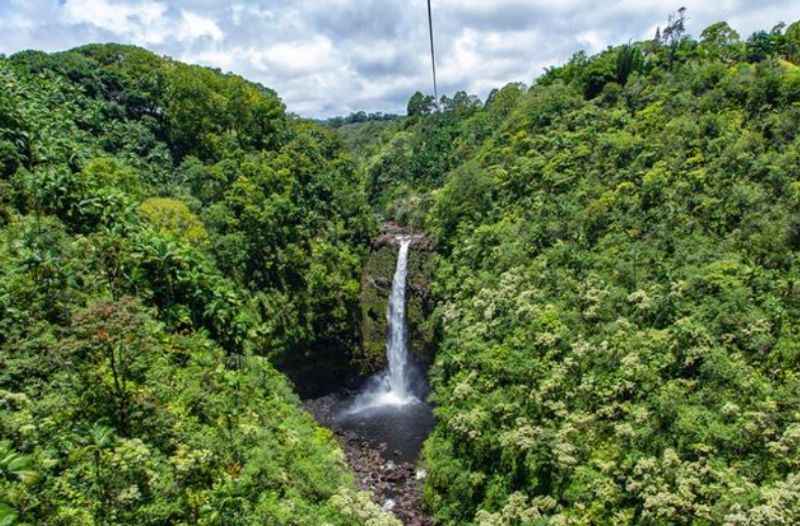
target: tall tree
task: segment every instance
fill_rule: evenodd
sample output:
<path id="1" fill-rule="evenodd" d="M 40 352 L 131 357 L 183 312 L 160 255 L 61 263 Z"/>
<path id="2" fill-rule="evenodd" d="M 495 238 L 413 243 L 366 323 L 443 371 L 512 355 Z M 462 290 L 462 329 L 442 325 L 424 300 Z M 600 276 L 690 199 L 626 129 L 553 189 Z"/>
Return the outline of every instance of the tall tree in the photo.
<path id="1" fill-rule="evenodd" d="M 435 106 L 435 101 L 433 97 L 429 95 L 425 95 L 418 91 L 410 98 L 407 107 L 407 113 L 410 117 L 430 114 L 433 110 Z"/>

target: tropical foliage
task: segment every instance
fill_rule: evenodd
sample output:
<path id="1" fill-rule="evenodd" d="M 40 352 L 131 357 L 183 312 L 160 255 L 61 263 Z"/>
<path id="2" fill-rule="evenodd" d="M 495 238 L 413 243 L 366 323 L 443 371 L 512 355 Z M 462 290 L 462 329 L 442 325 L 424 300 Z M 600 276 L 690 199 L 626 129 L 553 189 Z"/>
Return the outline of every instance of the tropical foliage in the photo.
<path id="1" fill-rule="evenodd" d="M 0 519 L 2 525 L 179 524 L 231 525 L 274 524 L 319 525 L 392 524 L 366 496 L 357 492 L 333 437 L 303 412 L 290 384 L 272 363 L 315 363 L 335 374 L 348 368 L 358 328 L 357 302 L 360 262 L 374 226 L 361 179 L 333 132 L 288 116 L 275 92 L 235 76 L 175 62 L 134 47 L 106 45 L 53 54 L 27 52 L 0 59 Z"/>
<path id="2" fill-rule="evenodd" d="M 799 23 L 759 33 L 744 41 L 724 22 L 707 28 L 699 41 L 685 35 L 681 10 L 653 40 L 611 48 L 591 58 L 579 52 L 566 65 L 550 69 L 530 88 L 509 84 L 481 105 L 464 94 L 440 101 L 438 113 L 423 95 L 413 97 L 400 130 L 384 138 L 365 163 L 372 202 L 398 221 L 421 225 L 437 238 L 441 252 L 434 286 L 442 341 L 431 377 L 438 424 L 425 449 L 427 503 L 441 524 L 519 525 L 672 524 L 784 525 L 800 523 L 800 366 L 798 281 L 800 277 L 800 62 L 797 54 Z"/>
<path id="3" fill-rule="evenodd" d="M 53 55 L 31 51 L 0 59 L 0 525 L 171 524 L 238 525 L 397 524 L 356 488 L 333 438 L 300 410 L 296 390 L 311 392 L 351 371 L 359 342 L 359 277 L 375 226 L 375 213 L 428 232 L 438 248 L 432 294 L 438 305 L 429 332 L 439 345 L 431 379 L 438 423 L 424 450 L 426 503 L 440 525 L 724 524 L 734 526 L 791 525 L 800 522 L 800 145 L 800 22 L 755 33 L 745 41 L 724 22 L 709 26 L 696 41 L 685 32 L 686 11 L 681 9 L 650 41 L 629 43 L 549 69 L 531 86 L 509 84 L 482 101 L 463 92 L 436 101 L 420 92 L 410 99 L 407 117 L 357 115 L 326 127 L 288 115 L 275 92 L 231 74 L 184 64 L 132 47 L 99 44 Z"/>

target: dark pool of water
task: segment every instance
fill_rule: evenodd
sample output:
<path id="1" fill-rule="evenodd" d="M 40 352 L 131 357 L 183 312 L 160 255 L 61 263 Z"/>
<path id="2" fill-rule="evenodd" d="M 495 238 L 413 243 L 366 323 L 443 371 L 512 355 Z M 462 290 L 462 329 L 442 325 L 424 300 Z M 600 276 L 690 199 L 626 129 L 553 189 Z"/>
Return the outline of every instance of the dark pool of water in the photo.
<path id="1" fill-rule="evenodd" d="M 433 428 L 435 421 L 431 406 L 423 401 L 400 406 L 390 405 L 371 407 L 352 414 L 346 410 L 351 402 L 348 400 L 343 402 L 334 422 L 335 426 L 343 430 L 352 432 L 377 448 L 386 443 L 385 457 L 396 462 L 416 462 L 423 443 Z"/>

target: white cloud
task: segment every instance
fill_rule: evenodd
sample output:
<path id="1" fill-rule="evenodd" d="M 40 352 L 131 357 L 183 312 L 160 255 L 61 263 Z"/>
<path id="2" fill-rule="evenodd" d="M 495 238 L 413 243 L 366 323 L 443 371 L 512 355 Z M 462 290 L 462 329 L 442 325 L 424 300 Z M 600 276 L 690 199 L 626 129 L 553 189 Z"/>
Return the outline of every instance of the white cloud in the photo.
<path id="1" fill-rule="evenodd" d="M 140 44 L 149 45 L 160 45 L 172 37 L 180 42 L 188 43 L 199 39 L 206 38 L 220 42 L 224 37 L 223 31 L 213 19 L 185 9 L 180 9 L 180 17 L 176 19 L 168 15 L 168 6 L 162 2 L 150 0 L 131 1 L 109 0 L 67 0 L 63 7 L 64 21 L 68 24 L 85 24 L 90 25 Z"/>
<path id="2" fill-rule="evenodd" d="M 176 34 L 178 40 L 182 42 L 188 42 L 205 37 L 207 37 L 214 41 L 221 41 L 224 37 L 224 33 L 213 19 L 206 17 L 197 14 L 186 10 L 181 10 L 181 17 Z"/>
<path id="3" fill-rule="evenodd" d="M 252 47 L 247 54 L 252 64 L 259 69 L 267 70 L 276 69 L 289 75 L 308 74 L 321 70 L 328 69 L 336 59 L 334 55 L 332 42 L 325 37 L 317 36 L 305 41 L 282 42 L 269 46 L 262 50 Z"/>
<path id="4" fill-rule="evenodd" d="M 229 70 L 276 89 L 291 110 L 309 116 L 327 116 L 362 109 L 368 111 L 402 111 L 409 96 L 416 90 L 431 91 L 426 0 L 234 0 L 230 3 L 208 0 L 0 0 L 0 52 L 9 53 L 23 49 L 60 50 L 87 43 L 114 41 L 137 44 L 179 59 Z M 594 0 L 436 0 L 433 4 L 441 92 L 464 90 L 484 96 L 493 88 L 515 80 L 529 83 L 548 66 L 562 63 L 580 48 L 592 54 L 610 45 L 651 37 L 657 25 L 663 26 L 669 12 L 680 4 L 688 7 L 688 31 L 696 36 L 713 21 L 726 20 L 746 38 L 757 29 L 769 29 L 778 22 L 800 20 L 800 0 L 686 0 L 671 6 L 660 0 L 615 0 L 601 4 Z"/>
<path id="5" fill-rule="evenodd" d="M 136 2 L 113 2 L 109 0 L 67 0 L 63 6 L 64 21 L 68 24 L 88 24 L 144 44 L 159 44 L 164 42 L 169 32 L 169 27 L 164 18 L 167 11 L 167 6 L 160 2 L 147 0 Z"/>
<path id="6" fill-rule="evenodd" d="M 251 6 L 243 4 L 236 4 L 231 7 L 231 15 L 234 25 L 239 25 L 250 22 L 254 20 L 258 20 L 271 19 L 275 18 L 275 14 L 269 10 L 261 8 L 257 6 Z"/>
<path id="7" fill-rule="evenodd" d="M 216 68 L 223 70 L 231 70 L 236 64 L 236 60 L 238 56 L 238 50 L 227 51 L 207 49 L 192 53 L 186 53 L 177 58 L 184 62 L 193 63 Z"/>
<path id="8" fill-rule="evenodd" d="M 585 31 L 577 35 L 577 42 L 589 48 L 590 53 L 597 53 L 603 50 L 608 39 L 598 31 L 592 30 Z"/>

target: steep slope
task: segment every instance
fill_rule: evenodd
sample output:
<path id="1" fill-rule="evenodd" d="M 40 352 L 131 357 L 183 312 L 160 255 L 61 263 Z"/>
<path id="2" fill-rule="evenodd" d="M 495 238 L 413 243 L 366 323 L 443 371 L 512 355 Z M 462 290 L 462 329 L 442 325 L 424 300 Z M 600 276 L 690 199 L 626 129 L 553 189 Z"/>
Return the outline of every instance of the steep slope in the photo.
<path id="1" fill-rule="evenodd" d="M 568 65 L 548 71 L 532 88 L 510 84 L 483 104 L 462 94 L 443 102 L 444 112 L 431 113 L 418 95 L 409 119 L 366 164 L 376 202 L 399 220 L 421 223 L 438 238 L 441 253 L 434 285 L 442 336 L 432 376 L 438 423 L 426 446 L 428 504 L 442 524 L 794 524 L 800 521 L 800 386 L 798 222 L 800 206 L 800 24 L 755 34 L 745 43 L 725 24 L 716 24 L 695 41 L 673 26 L 663 39 L 611 49 L 591 58 L 578 53 Z"/>
<path id="2" fill-rule="evenodd" d="M 374 228 L 361 181 L 332 132 L 288 116 L 275 92 L 234 76 L 169 60 L 136 48 L 105 44 L 52 55 L 30 51 L 0 60 L 0 435 L 0 521 L 4 524 L 71 525 L 106 524 L 287 524 L 306 525 L 396 524 L 356 489 L 333 438 L 303 413 L 287 381 L 267 359 L 296 373 L 310 361 L 330 375 L 349 369 L 349 355 L 358 341 L 358 283 L 362 256 Z"/>

